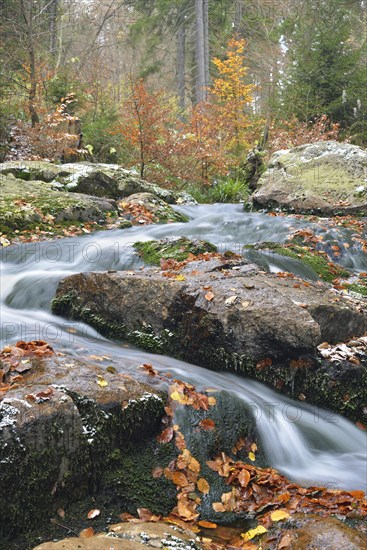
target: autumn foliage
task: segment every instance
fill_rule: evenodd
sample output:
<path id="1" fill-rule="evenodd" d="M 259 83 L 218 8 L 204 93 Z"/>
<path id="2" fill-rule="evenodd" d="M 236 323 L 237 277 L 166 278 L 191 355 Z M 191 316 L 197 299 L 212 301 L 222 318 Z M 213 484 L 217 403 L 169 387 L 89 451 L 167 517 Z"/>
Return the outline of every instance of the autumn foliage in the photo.
<path id="1" fill-rule="evenodd" d="M 209 90 L 210 100 L 192 107 L 180 116 L 174 100 L 169 98 L 163 90 L 151 92 L 143 80 L 130 77 L 128 81 L 128 93 L 121 110 L 121 120 L 114 131 L 121 134 L 130 148 L 131 164 L 139 168 L 141 177 L 149 176 L 152 181 L 182 184 L 189 182 L 208 182 L 211 178 L 225 174 L 242 160 L 258 129 L 250 117 L 249 111 L 254 86 L 246 83 L 247 69 L 244 65 L 245 40 L 233 38 L 229 41 L 226 59 L 222 60 L 215 58 L 213 62 L 217 69 L 218 74 Z"/>

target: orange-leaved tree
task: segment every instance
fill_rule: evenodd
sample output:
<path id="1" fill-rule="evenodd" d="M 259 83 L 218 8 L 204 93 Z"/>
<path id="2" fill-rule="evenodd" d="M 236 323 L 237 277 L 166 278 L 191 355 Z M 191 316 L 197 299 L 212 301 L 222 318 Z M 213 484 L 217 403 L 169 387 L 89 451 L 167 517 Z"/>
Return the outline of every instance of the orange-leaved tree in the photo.
<path id="1" fill-rule="evenodd" d="M 122 106 L 121 121 L 115 130 L 123 135 L 131 150 L 132 163 L 139 165 L 140 176 L 144 178 L 147 167 L 153 163 L 159 164 L 167 153 L 167 147 L 170 141 L 170 130 L 169 126 L 172 119 L 170 104 L 166 99 L 162 90 L 154 92 L 149 91 L 143 79 L 135 79 L 130 76 L 128 86 L 128 95 Z"/>

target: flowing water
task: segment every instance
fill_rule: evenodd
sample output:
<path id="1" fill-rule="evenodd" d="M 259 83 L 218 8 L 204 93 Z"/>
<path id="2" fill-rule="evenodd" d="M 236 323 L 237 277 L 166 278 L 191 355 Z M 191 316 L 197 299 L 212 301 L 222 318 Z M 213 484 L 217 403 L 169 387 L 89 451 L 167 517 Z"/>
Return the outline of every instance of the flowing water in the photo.
<path id="1" fill-rule="evenodd" d="M 60 318 L 50 313 L 50 302 L 54 295 L 58 282 L 67 275 L 84 271 L 140 269 L 142 263 L 132 248 L 133 242 L 177 236 L 205 239 L 216 244 L 220 251 L 231 250 L 240 254 L 244 245 L 264 241 L 284 242 L 290 232 L 308 227 L 323 235 L 323 244 L 327 247 L 337 243 L 342 251 L 340 263 L 356 270 L 367 270 L 366 256 L 358 247 L 351 231 L 315 225 L 300 218 L 284 217 L 272 217 L 262 214 L 244 213 L 240 205 L 180 206 L 191 219 L 189 223 L 136 227 L 130 229 L 106 231 L 80 237 L 12 246 L 2 250 L 1 259 L 2 282 L 1 287 L 1 336 L 2 344 L 20 340 L 45 339 L 58 350 L 78 357 L 107 356 L 106 361 L 122 371 L 138 376 L 138 365 L 150 363 L 161 372 L 172 371 L 178 378 L 191 381 L 199 387 L 224 389 L 231 392 L 251 406 L 255 415 L 259 432 L 270 463 L 293 480 L 307 485 L 321 484 L 336 488 L 359 489 L 367 487 L 367 436 L 350 422 L 339 416 L 287 398 L 254 381 L 226 373 L 217 373 L 164 356 L 152 355 L 124 344 L 110 341 L 85 324 Z M 287 269 L 314 279 L 316 275 L 305 271 L 302 264 L 274 255 L 263 255 L 263 260 L 271 271 Z"/>

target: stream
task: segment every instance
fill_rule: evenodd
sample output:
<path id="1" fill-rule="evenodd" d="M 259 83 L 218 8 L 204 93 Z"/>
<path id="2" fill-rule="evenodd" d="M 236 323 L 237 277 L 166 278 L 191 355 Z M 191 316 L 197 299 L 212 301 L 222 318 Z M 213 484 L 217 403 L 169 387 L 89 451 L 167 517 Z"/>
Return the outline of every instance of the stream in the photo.
<path id="1" fill-rule="evenodd" d="M 106 357 L 105 366 L 112 364 L 119 370 L 139 377 L 138 365 L 150 362 L 157 371 L 174 373 L 177 378 L 194 383 L 200 388 L 215 388 L 230 391 L 253 408 L 264 447 L 271 465 L 296 482 L 307 485 L 326 485 L 332 489 L 367 489 L 367 447 L 366 434 L 349 421 L 337 415 L 285 397 L 259 383 L 233 374 L 213 372 L 169 357 L 149 354 L 125 344 L 110 341 L 85 324 L 60 318 L 50 313 L 50 301 L 54 296 L 58 282 L 67 275 L 88 271 L 125 270 L 140 269 L 143 264 L 132 248 L 134 242 L 176 236 L 205 239 L 217 245 L 219 251 L 231 250 L 240 254 L 244 245 L 264 241 L 284 242 L 289 233 L 307 227 L 323 235 L 323 246 L 329 247 L 337 243 L 341 251 L 340 263 L 352 270 L 367 270 L 367 258 L 353 238 L 352 230 L 317 225 L 300 217 L 272 216 L 244 212 L 241 205 L 226 205 L 220 204 L 176 207 L 191 218 L 189 223 L 133 227 L 121 230 L 116 229 L 73 238 L 16 245 L 1 249 L 1 345 L 23 340 L 43 339 L 47 341 L 57 350 L 93 362 L 89 356 Z M 263 254 L 262 259 L 266 268 L 272 271 L 290 270 L 301 276 L 316 278 L 300 263 L 291 259 Z"/>

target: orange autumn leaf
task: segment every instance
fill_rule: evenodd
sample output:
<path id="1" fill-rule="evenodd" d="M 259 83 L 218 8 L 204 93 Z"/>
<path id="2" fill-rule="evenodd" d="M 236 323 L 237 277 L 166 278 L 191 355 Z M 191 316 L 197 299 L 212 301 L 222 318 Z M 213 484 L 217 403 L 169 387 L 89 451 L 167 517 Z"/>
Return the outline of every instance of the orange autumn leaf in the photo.
<path id="1" fill-rule="evenodd" d="M 82 538 L 90 538 L 94 536 L 95 532 L 93 528 L 91 527 L 83 529 L 79 534 L 79 537 Z"/>
<path id="2" fill-rule="evenodd" d="M 213 292 L 211 291 L 210 291 L 205 294 L 205 298 L 207 301 L 211 301 L 213 300 L 215 296 Z"/>
<path id="3" fill-rule="evenodd" d="M 177 471 L 178 472 L 173 472 L 172 476 L 172 480 L 174 484 L 180 487 L 185 487 L 190 484 L 189 483 L 184 473 Z"/>
<path id="4" fill-rule="evenodd" d="M 202 520 L 198 522 L 198 524 L 199 526 L 207 529 L 213 529 L 217 528 L 217 524 L 212 522 Z"/>
<path id="5" fill-rule="evenodd" d="M 250 480 L 250 474 L 247 469 L 242 469 L 239 474 L 238 476 L 238 480 L 241 486 L 246 488 Z"/>
<path id="6" fill-rule="evenodd" d="M 206 419 L 204 419 L 199 422 L 199 425 L 203 430 L 210 431 L 215 429 L 215 425 L 214 421 L 208 418 Z"/>
<path id="7" fill-rule="evenodd" d="M 173 437 L 173 432 L 174 434 L 173 428 L 170 426 L 163 430 L 161 434 L 156 437 L 158 438 L 156 438 L 159 443 L 167 443 L 171 441 Z"/>
<path id="8" fill-rule="evenodd" d="M 207 494 L 208 493 L 210 489 L 210 485 L 209 484 L 204 478 L 200 478 L 197 482 L 197 486 L 200 492 Z"/>

